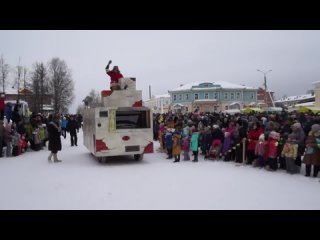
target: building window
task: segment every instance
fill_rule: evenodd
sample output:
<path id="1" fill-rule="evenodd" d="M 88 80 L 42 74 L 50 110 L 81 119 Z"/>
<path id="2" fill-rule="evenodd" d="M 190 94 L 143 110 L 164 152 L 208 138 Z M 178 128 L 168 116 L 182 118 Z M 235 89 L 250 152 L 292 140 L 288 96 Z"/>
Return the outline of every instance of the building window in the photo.
<path id="1" fill-rule="evenodd" d="M 182 99 L 182 95 L 180 93 L 179 98 L 180 102 Z"/>
<path id="2" fill-rule="evenodd" d="M 204 98 L 207 99 L 209 99 L 209 94 L 207 93 L 206 92 Z"/>
<path id="3" fill-rule="evenodd" d="M 185 107 L 185 111 L 188 112 L 188 107 Z"/>
<path id="4" fill-rule="evenodd" d="M 230 99 L 233 100 L 234 100 L 234 93 L 230 93 Z"/>
<path id="5" fill-rule="evenodd" d="M 173 95 L 173 101 L 176 101 L 176 95 Z"/>
<path id="6" fill-rule="evenodd" d="M 251 93 L 251 99 L 254 99 L 254 93 Z"/>
<path id="7" fill-rule="evenodd" d="M 197 100 L 199 99 L 199 97 L 197 93 L 194 94 L 194 99 Z"/>
<path id="8" fill-rule="evenodd" d="M 218 107 L 216 106 L 214 106 L 214 111 L 217 111 L 218 109 Z"/>
<path id="9" fill-rule="evenodd" d="M 224 93 L 224 98 L 225 100 L 228 99 L 228 93 Z"/>
<path id="10" fill-rule="evenodd" d="M 240 92 L 237 92 L 236 95 L 236 99 L 239 100 L 240 98 Z"/>
<path id="11" fill-rule="evenodd" d="M 218 99 L 218 93 L 216 91 L 214 94 L 214 99 Z"/>
<path id="12" fill-rule="evenodd" d="M 190 95 L 186 94 L 185 96 L 185 100 L 189 100 L 189 97 L 188 96 Z"/>

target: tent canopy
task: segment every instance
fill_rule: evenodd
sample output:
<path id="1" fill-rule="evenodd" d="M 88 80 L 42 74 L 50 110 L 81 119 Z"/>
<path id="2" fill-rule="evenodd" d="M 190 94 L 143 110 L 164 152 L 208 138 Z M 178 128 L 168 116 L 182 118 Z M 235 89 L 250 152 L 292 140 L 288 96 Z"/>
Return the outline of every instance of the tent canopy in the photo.
<path id="1" fill-rule="evenodd" d="M 243 109 L 243 112 L 247 113 L 258 112 L 263 112 L 263 110 L 259 108 L 247 108 Z"/>
<path id="2" fill-rule="evenodd" d="M 313 107 L 301 106 L 300 106 L 298 110 L 298 112 L 305 113 L 312 111 L 314 113 L 318 113 L 320 112 L 320 108 Z"/>

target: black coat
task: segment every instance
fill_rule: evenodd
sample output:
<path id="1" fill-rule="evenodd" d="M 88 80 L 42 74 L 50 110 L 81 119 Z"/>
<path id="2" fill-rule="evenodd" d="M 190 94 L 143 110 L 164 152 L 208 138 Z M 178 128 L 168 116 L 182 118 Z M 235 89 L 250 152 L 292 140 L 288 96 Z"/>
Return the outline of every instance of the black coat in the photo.
<path id="1" fill-rule="evenodd" d="M 71 133 L 69 134 L 75 135 L 78 129 L 79 129 L 78 122 L 75 120 L 69 120 L 67 124 L 67 131 Z"/>
<path id="2" fill-rule="evenodd" d="M 62 148 L 61 140 L 60 135 L 61 137 L 61 132 L 50 122 L 47 127 L 49 144 L 48 148 L 51 152 L 56 153 L 56 152 L 61 150 Z M 56 125 L 58 126 L 57 122 Z"/>

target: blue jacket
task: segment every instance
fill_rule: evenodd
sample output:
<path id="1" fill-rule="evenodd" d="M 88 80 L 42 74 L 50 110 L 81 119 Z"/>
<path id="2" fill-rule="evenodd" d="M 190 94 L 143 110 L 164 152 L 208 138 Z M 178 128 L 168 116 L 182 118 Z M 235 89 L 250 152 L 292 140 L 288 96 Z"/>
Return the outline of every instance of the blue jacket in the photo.
<path id="1" fill-rule="evenodd" d="M 172 137 L 172 133 L 168 132 L 170 133 L 166 133 L 165 137 L 165 141 L 166 147 L 167 149 L 171 149 L 173 145 Z"/>

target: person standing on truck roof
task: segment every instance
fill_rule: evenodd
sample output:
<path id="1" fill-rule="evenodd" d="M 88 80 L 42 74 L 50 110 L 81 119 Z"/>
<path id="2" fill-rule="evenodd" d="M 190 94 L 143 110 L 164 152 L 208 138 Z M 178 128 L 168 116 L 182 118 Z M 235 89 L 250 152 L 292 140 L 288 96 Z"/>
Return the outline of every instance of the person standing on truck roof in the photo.
<path id="1" fill-rule="evenodd" d="M 112 62 L 111 59 L 108 63 L 108 64 L 105 69 L 106 69 L 106 73 L 110 76 L 111 80 L 110 84 L 110 88 L 112 91 L 116 90 L 120 90 L 120 84 L 119 79 L 122 78 L 123 78 L 123 76 L 120 71 L 118 67 L 119 66 L 114 66 L 112 70 L 109 70 L 109 66 Z"/>

